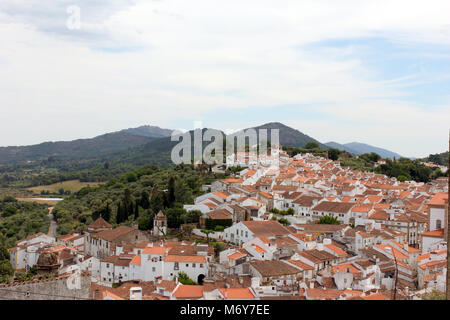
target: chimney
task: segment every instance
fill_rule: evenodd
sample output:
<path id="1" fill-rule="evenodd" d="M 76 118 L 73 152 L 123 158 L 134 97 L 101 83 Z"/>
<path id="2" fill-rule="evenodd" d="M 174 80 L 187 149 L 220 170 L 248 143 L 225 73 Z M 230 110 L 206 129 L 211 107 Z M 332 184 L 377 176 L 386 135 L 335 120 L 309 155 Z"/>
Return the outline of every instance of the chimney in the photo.
<path id="1" fill-rule="evenodd" d="M 134 287 L 130 288 L 130 300 L 142 300 L 142 288 L 140 287 Z"/>

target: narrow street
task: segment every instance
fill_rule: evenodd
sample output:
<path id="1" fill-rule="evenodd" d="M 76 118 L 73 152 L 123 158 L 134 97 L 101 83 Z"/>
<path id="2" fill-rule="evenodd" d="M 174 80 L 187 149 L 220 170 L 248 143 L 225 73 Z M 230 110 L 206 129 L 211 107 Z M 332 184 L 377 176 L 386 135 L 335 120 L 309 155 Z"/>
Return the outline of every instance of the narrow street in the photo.
<path id="1" fill-rule="evenodd" d="M 50 224 L 48 234 L 49 236 L 56 237 L 57 224 L 54 218 L 52 211 L 53 211 L 53 207 L 50 207 L 49 210 L 49 215 L 48 215 L 50 219 Z"/>

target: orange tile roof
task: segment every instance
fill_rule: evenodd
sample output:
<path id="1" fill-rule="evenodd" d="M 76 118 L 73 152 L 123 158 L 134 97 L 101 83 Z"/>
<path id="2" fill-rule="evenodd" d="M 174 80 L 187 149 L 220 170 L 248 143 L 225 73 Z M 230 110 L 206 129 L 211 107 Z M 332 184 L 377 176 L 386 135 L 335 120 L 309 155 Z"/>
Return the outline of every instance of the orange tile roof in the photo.
<path id="1" fill-rule="evenodd" d="M 338 247 L 332 244 L 329 244 L 324 246 L 331 250 L 337 254 L 338 254 L 339 257 L 345 257 L 349 255 L 345 252 L 345 251 Z"/>
<path id="2" fill-rule="evenodd" d="M 235 260 L 240 258 L 246 256 L 246 254 L 240 252 L 236 252 L 228 256 L 229 259 Z"/>
<path id="3" fill-rule="evenodd" d="M 389 245 L 385 244 L 383 244 L 375 245 L 375 247 L 382 249 L 384 252 L 388 253 L 390 252 L 386 249 L 389 248 L 391 248 L 391 255 L 395 256 L 396 259 L 405 259 L 409 257 L 407 256 L 395 248 Z"/>
<path id="4" fill-rule="evenodd" d="M 448 201 L 448 194 L 444 192 L 440 192 L 436 194 L 435 194 L 431 200 L 430 200 L 429 204 L 432 205 L 445 205 L 446 201 Z"/>
<path id="5" fill-rule="evenodd" d="M 141 257 L 140 255 L 136 255 L 135 258 L 134 256 L 130 263 L 131 264 L 140 266 L 141 264 Z"/>
<path id="6" fill-rule="evenodd" d="M 183 298 L 202 298 L 203 296 L 203 286 L 193 285 L 186 285 L 180 284 L 176 290 L 172 293 L 172 296 L 178 298 L 178 299 Z"/>
<path id="7" fill-rule="evenodd" d="M 102 292 L 104 301 L 105 299 L 105 298 L 109 297 L 110 298 L 113 300 L 125 300 L 125 299 L 115 294 L 114 294 L 107 290 L 106 290 Z"/>
<path id="8" fill-rule="evenodd" d="M 221 192 L 214 192 L 214 196 L 215 195 L 219 197 L 224 200 L 228 197 L 223 193 Z"/>
<path id="9" fill-rule="evenodd" d="M 251 299 L 255 298 L 255 296 L 251 291 L 249 288 L 222 288 L 217 290 L 227 299 Z"/>
<path id="10" fill-rule="evenodd" d="M 262 253 L 267 252 L 259 246 L 254 244 L 252 246 L 257 252 Z"/>
<path id="11" fill-rule="evenodd" d="M 352 212 L 364 212 L 368 213 L 372 208 L 372 205 L 360 205 L 358 206 L 357 206 L 353 208 L 352 207 Z"/>
<path id="12" fill-rule="evenodd" d="M 362 299 L 367 300 L 392 300 L 388 298 L 387 297 L 380 293 L 375 293 L 367 296 L 361 296 Z"/>
<path id="13" fill-rule="evenodd" d="M 348 264 L 337 265 L 332 267 L 333 273 L 340 272 L 347 272 L 347 268 L 351 273 L 357 274 L 355 273 L 361 273 L 361 271 L 351 264 L 348 263 Z"/>
<path id="14" fill-rule="evenodd" d="M 156 246 L 152 247 L 146 247 L 143 251 L 144 254 L 148 254 L 163 255 L 166 253 L 166 247 Z"/>
<path id="15" fill-rule="evenodd" d="M 442 238 L 444 237 L 444 229 L 437 229 L 439 230 L 435 230 L 422 233 L 421 236 L 429 237 L 433 237 Z"/>
<path id="16" fill-rule="evenodd" d="M 430 252 L 427 252 L 427 253 L 420 255 L 417 257 L 418 262 L 422 261 L 422 260 L 430 258 Z M 438 250 L 437 255 L 446 255 L 447 250 L 441 250 L 443 251 L 439 251 Z"/>
<path id="17" fill-rule="evenodd" d="M 60 245 L 50 248 L 50 251 L 53 252 L 58 252 L 63 250 L 67 247 L 64 245 Z"/>
<path id="18" fill-rule="evenodd" d="M 375 205 L 374 203 L 374 208 L 377 209 L 388 209 L 390 208 L 390 204 L 386 203 L 376 203 Z"/>
<path id="19" fill-rule="evenodd" d="M 299 260 L 286 260 L 290 263 L 293 264 L 298 267 L 302 269 L 303 270 L 314 270 L 314 267 L 307 264 Z"/>

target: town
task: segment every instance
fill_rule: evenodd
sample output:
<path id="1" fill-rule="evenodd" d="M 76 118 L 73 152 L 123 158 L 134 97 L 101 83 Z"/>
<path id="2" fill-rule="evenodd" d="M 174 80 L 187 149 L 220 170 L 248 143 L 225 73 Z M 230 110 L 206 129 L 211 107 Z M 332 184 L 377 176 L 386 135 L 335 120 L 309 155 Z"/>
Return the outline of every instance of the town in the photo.
<path id="1" fill-rule="evenodd" d="M 277 163 L 252 161 L 248 154 L 234 155 L 234 165 L 243 168 L 232 177 L 215 181 L 204 187 L 205 193 L 195 198 L 194 203 L 184 205 L 185 211 L 201 211 L 200 222 L 190 226 L 191 240 L 169 237 L 167 218 L 162 209 L 154 218 L 152 231 L 122 225 L 114 228 L 100 216 L 82 232 L 56 237 L 42 233 L 34 234 L 19 242 L 10 251 L 10 261 L 16 273 L 33 270 L 39 275 L 47 275 L 41 279 L 0 285 L 0 299 L 61 300 L 271 300 L 419 300 L 432 293 L 443 294 L 446 290 L 447 249 L 448 177 L 441 177 L 427 183 L 411 181 L 401 182 L 385 175 L 350 169 L 335 161 L 310 153 L 301 153 L 291 157 L 284 151 L 279 150 Z M 217 249 L 209 241 L 223 241 L 227 246 Z"/>

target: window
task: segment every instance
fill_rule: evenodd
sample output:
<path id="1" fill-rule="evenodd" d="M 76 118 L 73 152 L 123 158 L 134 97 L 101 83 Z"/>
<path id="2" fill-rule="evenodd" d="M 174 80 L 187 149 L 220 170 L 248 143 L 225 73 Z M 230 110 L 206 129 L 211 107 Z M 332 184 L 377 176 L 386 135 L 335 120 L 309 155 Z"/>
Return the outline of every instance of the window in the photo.
<path id="1" fill-rule="evenodd" d="M 203 264 L 200 264 L 200 268 L 203 268 Z"/>
<path id="2" fill-rule="evenodd" d="M 107 263 L 106 266 L 106 268 L 109 268 L 109 263 Z"/>
<path id="3" fill-rule="evenodd" d="M 189 267 L 189 264 L 186 264 L 186 267 Z"/>
<path id="4" fill-rule="evenodd" d="M 442 227 L 442 223 L 440 219 L 437 219 L 436 222 L 436 229 L 441 229 Z"/>
<path id="5" fill-rule="evenodd" d="M 176 262 L 174 264 L 174 270 L 179 270 L 179 264 L 180 263 Z"/>
<path id="6" fill-rule="evenodd" d="M 156 270 L 156 268 L 154 267 L 152 267 L 152 272 L 155 272 Z"/>
<path id="7" fill-rule="evenodd" d="M 195 262 L 194 264 L 193 262 L 192 267 L 195 268 L 196 266 Z"/>

